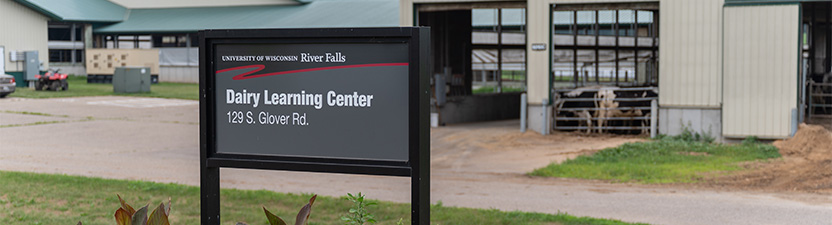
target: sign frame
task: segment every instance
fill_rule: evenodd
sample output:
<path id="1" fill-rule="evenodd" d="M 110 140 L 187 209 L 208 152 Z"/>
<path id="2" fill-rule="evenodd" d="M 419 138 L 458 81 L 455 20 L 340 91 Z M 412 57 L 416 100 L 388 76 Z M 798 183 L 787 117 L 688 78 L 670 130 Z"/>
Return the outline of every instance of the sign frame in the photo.
<path id="1" fill-rule="evenodd" d="M 199 30 L 200 138 L 200 173 L 201 225 L 220 225 L 220 168 L 233 168 L 355 174 L 411 177 L 411 224 L 429 224 L 430 196 L 429 109 L 430 29 L 426 27 L 397 27 L 393 28 L 328 28 L 306 29 L 250 29 L 228 30 Z M 313 44 L 318 42 L 323 43 L 406 43 L 408 50 L 408 96 L 407 100 L 408 135 L 407 139 L 408 157 L 407 162 L 395 161 L 347 159 L 314 157 L 218 153 L 216 141 L 216 119 L 218 115 L 216 108 L 216 84 L 214 79 L 216 75 L 215 50 L 216 44 L 226 44 L 247 43 L 282 44 L 300 43 Z"/>

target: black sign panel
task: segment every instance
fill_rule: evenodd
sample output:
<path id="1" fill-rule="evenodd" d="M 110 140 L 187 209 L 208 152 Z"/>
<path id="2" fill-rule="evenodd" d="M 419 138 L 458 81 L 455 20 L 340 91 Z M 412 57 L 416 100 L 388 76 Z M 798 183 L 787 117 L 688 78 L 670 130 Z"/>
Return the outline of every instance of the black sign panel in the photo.
<path id="1" fill-rule="evenodd" d="M 219 167 L 400 176 L 412 176 L 412 220 L 414 224 L 427 224 L 429 220 L 429 190 L 428 81 L 429 28 L 407 28 L 225 30 L 200 31 L 200 97 L 202 224 L 219 224 Z"/>
<path id="2" fill-rule="evenodd" d="M 270 44 L 215 44 L 214 61 L 216 65 L 215 88 L 217 152 L 262 155 L 382 160 L 407 162 L 408 156 L 408 89 L 409 59 L 407 43 L 346 43 L 296 44 L 292 43 Z"/>

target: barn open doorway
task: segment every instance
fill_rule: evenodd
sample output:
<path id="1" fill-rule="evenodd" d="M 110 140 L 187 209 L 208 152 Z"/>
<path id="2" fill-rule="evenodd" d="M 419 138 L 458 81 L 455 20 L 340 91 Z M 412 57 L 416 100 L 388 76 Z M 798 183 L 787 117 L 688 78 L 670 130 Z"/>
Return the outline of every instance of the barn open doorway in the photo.
<path id="1" fill-rule="evenodd" d="M 802 107 L 805 111 L 801 115 L 806 115 L 805 122 L 823 125 L 828 128 L 832 128 L 832 13 L 832 1 L 825 2 L 810 2 L 802 3 L 802 31 L 801 36 L 802 66 L 803 88 L 801 92 Z"/>
<path id="2" fill-rule="evenodd" d="M 418 4 L 414 5 L 416 16 L 416 26 L 431 26 L 431 56 L 432 64 L 431 73 L 432 95 L 433 99 L 431 112 L 437 115 L 438 124 L 446 124 L 468 122 L 510 119 L 520 118 L 520 96 L 526 89 L 526 1 L 518 2 L 478 2 L 462 3 Z"/>
<path id="3" fill-rule="evenodd" d="M 565 131 L 583 130 L 587 132 L 646 133 L 650 128 L 651 115 L 656 109 L 652 107 L 652 102 L 658 98 L 657 87 L 659 76 L 658 36 L 659 20 L 658 3 L 622 3 L 620 4 L 560 4 L 553 7 L 551 12 L 552 26 L 551 85 L 555 100 L 554 129 Z"/>

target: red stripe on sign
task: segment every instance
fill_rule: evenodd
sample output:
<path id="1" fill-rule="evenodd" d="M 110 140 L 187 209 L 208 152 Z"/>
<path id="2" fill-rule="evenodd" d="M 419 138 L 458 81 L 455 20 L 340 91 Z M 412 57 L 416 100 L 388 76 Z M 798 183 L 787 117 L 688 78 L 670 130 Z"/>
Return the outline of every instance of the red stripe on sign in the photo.
<path id="1" fill-rule="evenodd" d="M 217 71 L 217 73 L 221 73 L 230 71 L 246 69 L 253 68 L 257 69 L 237 75 L 232 78 L 234 80 L 240 80 L 249 79 L 268 76 L 307 72 L 327 70 L 342 69 L 352 68 L 373 67 L 398 66 L 408 66 L 410 63 L 376 63 L 374 64 L 365 64 L 351 65 L 337 66 L 323 67 L 303 69 L 294 70 L 277 72 L 261 74 L 252 74 L 262 70 L 266 67 L 263 65 L 252 65 L 236 67 L 220 70 Z"/>
<path id="2" fill-rule="evenodd" d="M 244 66 L 229 68 L 216 71 L 217 74 L 230 71 L 246 69 L 251 68 L 258 68 L 239 75 L 237 76 L 243 76 L 254 73 L 261 70 L 265 68 L 265 65 L 247 65 L 249 66 Z"/>

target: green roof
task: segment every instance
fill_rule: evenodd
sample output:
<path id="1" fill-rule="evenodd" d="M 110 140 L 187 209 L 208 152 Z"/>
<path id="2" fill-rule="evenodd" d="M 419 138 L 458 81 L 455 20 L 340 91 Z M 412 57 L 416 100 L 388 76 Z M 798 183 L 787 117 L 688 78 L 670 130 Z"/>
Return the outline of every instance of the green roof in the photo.
<path id="1" fill-rule="evenodd" d="M 321 27 L 380 27 L 399 26 L 399 0 L 317 0 L 299 5 L 276 5 L 254 6 L 219 7 L 177 8 L 145 9 L 131 9 L 123 22 L 97 28 L 94 33 L 165 33 L 194 32 L 205 29 L 234 29 L 257 28 L 298 28 Z"/>
<path id="2" fill-rule="evenodd" d="M 126 9 L 119 5 L 106 0 L 78 0 L 74 1 L 66 0 L 14 0 L 19 3 L 50 17 L 55 20 L 62 21 L 106 22 L 118 22 L 124 20 Z"/>

